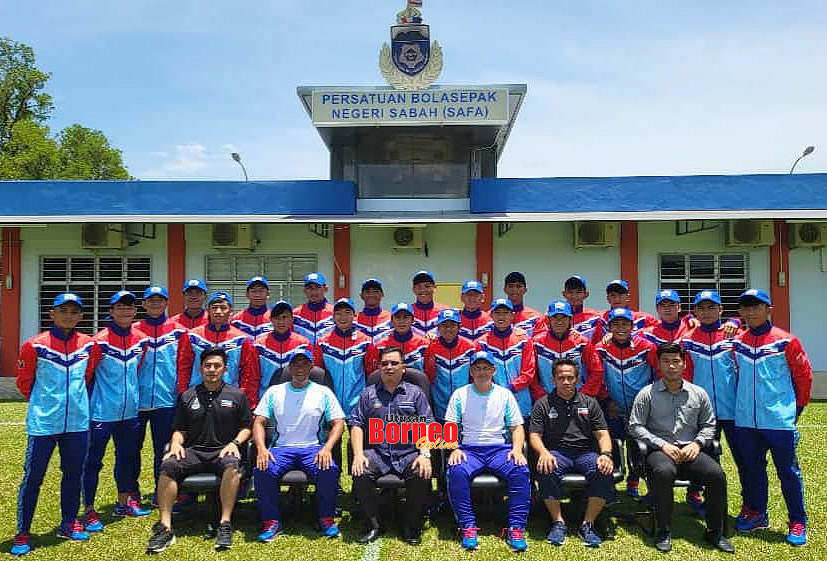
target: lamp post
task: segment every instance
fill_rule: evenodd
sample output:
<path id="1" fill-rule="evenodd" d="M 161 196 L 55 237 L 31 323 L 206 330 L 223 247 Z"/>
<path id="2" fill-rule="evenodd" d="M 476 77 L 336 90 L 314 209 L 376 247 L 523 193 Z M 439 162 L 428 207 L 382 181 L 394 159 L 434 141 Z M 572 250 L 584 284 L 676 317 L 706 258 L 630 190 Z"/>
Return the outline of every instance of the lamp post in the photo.
<path id="1" fill-rule="evenodd" d="M 814 146 L 807 146 L 804 150 L 802 154 L 796 159 L 791 168 L 789 174 L 793 174 L 795 168 L 799 161 L 810 154 L 814 152 L 815 148 Z"/>
<path id="2" fill-rule="evenodd" d="M 248 175 L 245 167 L 241 160 L 239 153 L 233 152 L 231 155 L 232 159 L 240 165 L 244 175 L 245 181 L 248 181 Z"/>

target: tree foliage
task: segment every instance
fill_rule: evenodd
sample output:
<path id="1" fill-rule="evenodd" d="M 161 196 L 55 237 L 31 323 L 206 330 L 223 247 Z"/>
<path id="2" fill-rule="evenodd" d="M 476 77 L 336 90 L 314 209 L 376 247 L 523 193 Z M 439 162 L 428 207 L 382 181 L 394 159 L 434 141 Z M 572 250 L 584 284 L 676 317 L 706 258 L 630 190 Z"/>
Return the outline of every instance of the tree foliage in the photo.
<path id="1" fill-rule="evenodd" d="M 59 169 L 56 176 L 61 179 L 129 179 L 129 175 L 122 161 L 121 151 L 111 147 L 105 135 L 100 130 L 93 130 L 76 124 L 62 130 L 58 137 L 58 153 Z"/>
<path id="2" fill-rule="evenodd" d="M 51 96 L 42 91 L 51 75 L 38 69 L 35 65 L 35 53 L 29 46 L 5 38 L 0 38 L 0 151 L 10 139 L 16 123 L 27 120 L 42 123 L 47 120 L 53 107 Z"/>
<path id="3" fill-rule="evenodd" d="M 58 147 L 54 139 L 50 138 L 48 127 L 29 120 L 23 120 L 15 124 L 9 140 L 0 153 L 0 179 L 50 179 L 55 178 L 59 168 Z"/>

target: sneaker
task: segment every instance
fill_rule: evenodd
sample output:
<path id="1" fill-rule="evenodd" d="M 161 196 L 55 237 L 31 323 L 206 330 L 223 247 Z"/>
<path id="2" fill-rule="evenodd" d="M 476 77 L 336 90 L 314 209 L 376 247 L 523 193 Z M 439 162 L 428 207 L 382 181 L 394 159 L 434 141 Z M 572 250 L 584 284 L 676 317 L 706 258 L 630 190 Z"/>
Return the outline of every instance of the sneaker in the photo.
<path id="1" fill-rule="evenodd" d="M 232 545 L 232 527 L 230 522 L 221 522 L 218 527 L 215 543 L 215 549 L 220 550 L 229 549 Z"/>
<path id="2" fill-rule="evenodd" d="M 806 545 L 807 539 L 806 526 L 804 523 L 789 523 L 786 539 L 787 543 L 794 546 L 801 546 Z"/>
<path id="3" fill-rule="evenodd" d="M 552 523 L 551 529 L 547 537 L 547 541 L 554 545 L 558 546 L 562 545 L 565 541 L 566 536 L 567 532 L 567 527 L 565 522 L 561 521 L 557 521 Z"/>
<path id="4" fill-rule="evenodd" d="M 68 539 L 74 541 L 85 541 L 89 539 L 89 535 L 83 528 L 83 526 L 78 519 L 74 519 L 71 523 L 63 523 L 57 527 L 56 534 L 57 538 Z"/>
<path id="5" fill-rule="evenodd" d="M 506 543 L 514 552 L 523 552 L 527 550 L 527 543 L 525 537 L 525 529 L 520 527 L 512 527 L 503 530 Z"/>
<path id="6" fill-rule="evenodd" d="M 741 514 L 736 518 L 735 527 L 738 532 L 752 532 L 757 530 L 769 528 L 768 516 L 767 512 L 761 513 L 755 511 L 747 507 L 742 510 Z"/>
<path id="7" fill-rule="evenodd" d="M 626 492 L 627 496 L 634 498 L 639 498 L 640 494 L 639 493 L 639 479 L 628 479 L 627 482 Z"/>
<path id="8" fill-rule="evenodd" d="M 320 528 L 324 537 L 331 538 L 335 538 L 339 536 L 340 532 L 338 526 L 337 526 L 333 517 L 324 517 L 319 519 Z"/>
<path id="9" fill-rule="evenodd" d="M 262 530 L 257 538 L 259 542 L 268 543 L 274 541 L 277 536 L 283 533 L 283 529 L 278 520 L 272 519 L 262 521 Z"/>
<path id="10" fill-rule="evenodd" d="M 135 496 L 128 496 L 126 505 L 116 504 L 113 510 L 113 515 L 121 517 L 142 517 L 150 515 L 150 510 L 142 509 Z"/>
<path id="11" fill-rule="evenodd" d="M 97 512 L 94 509 L 86 512 L 83 518 L 83 525 L 84 529 L 88 532 L 100 532 L 104 530 L 104 525 Z"/>
<path id="12" fill-rule="evenodd" d="M 584 523 L 579 527 L 578 535 L 585 545 L 589 547 L 598 547 L 601 545 L 602 541 L 595 529 L 593 524 L 589 523 Z"/>
<path id="13" fill-rule="evenodd" d="M 702 518 L 706 516 L 705 506 L 700 492 L 687 492 L 686 498 L 686 502 L 692 510 L 695 516 Z"/>
<path id="14" fill-rule="evenodd" d="M 10 552 L 12 555 L 21 556 L 27 554 L 31 551 L 31 542 L 29 533 L 19 533 L 14 536 L 12 548 L 11 546 Z"/>
<path id="15" fill-rule="evenodd" d="M 474 526 L 467 526 L 460 530 L 462 538 L 461 539 L 461 546 L 466 550 L 477 550 L 479 546 L 478 539 L 478 528 Z"/>
<path id="16" fill-rule="evenodd" d="M 159 553 L 175 543 L 175 536 L 172 530 L 168 528 L 160 522 L 156 522 L 152 529 L 152 535 L 147 546 L 146 553 Z"/>

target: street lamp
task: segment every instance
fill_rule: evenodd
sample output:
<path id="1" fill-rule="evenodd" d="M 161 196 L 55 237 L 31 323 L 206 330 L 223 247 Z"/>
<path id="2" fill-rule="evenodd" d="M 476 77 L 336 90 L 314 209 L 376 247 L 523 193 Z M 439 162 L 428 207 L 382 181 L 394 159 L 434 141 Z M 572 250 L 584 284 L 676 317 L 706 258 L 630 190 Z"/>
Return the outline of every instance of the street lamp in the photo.
<path id="1" fill-rule="evenodd" d="M 240 165 L 243 172 L 244 173 L 245 181 L 248 181 L 248 175 L 245 167 L 241 160 L 239 153 L 233 152 L 231 155 L 232 159 Z"/>
<path id="2" fill-rule="evenodd" d="M 815 148 L 814 146 L 807 146 L 804 150 L 802 154 L 796 159 L 791 168 L 789 173 L 792 174 L 795 168 L 799 161 L 810 154 L 814 152 Z"/>

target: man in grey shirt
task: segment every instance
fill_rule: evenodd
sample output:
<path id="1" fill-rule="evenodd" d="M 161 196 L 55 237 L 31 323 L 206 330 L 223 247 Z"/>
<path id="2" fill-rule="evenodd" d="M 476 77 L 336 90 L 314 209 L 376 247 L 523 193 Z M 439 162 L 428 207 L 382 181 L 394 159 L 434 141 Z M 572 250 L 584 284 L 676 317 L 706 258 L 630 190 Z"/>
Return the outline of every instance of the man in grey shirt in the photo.
<path id="1" fill-rule="evenodd" d="M 726 505 L 726 477 L 719 464 L 702 450 L 715 438 L 715 416 L 708 396 L 704 389 L 686 381 L 682 378 L 685 368 L 685 351 L 676 343 L 660 344 L 657 350 L 661 379 L 643 388 L 635 398 L 629 420 L 629 432 L 632 437 L 645 443 L 649 450 L 646 460 L 650 477 L 648 483 L 656 513 L 658 530 L 655 537 L 655 548 L 665 553 L 671 550 L 670 524 L 673 504 L 673 482 L 679 478 L 698 482 L 706 485 L 706 540 L 721 551 L 734 553 L 734 548 L 723 534 Z"/>

